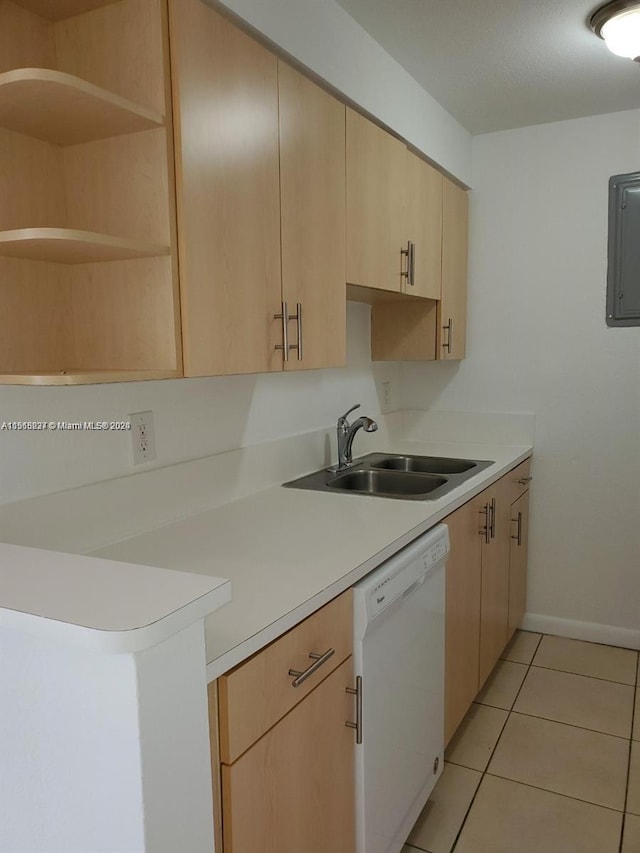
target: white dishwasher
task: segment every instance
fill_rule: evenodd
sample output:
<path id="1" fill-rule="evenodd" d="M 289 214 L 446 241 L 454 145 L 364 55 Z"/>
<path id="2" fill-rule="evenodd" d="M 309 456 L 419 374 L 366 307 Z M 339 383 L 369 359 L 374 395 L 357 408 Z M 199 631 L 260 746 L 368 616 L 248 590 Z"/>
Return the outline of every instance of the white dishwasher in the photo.
<path id="1" fill-rule="evenodd" d="M 356 750 L 356 853 L 399 853 L 442 771 L 444 746 L 444 665 L 445 563 L 449 548 L 448 527 L 441 523 L 411 543 L 354 587 L 354 659 L 359 691 L 360 728 Z"/>

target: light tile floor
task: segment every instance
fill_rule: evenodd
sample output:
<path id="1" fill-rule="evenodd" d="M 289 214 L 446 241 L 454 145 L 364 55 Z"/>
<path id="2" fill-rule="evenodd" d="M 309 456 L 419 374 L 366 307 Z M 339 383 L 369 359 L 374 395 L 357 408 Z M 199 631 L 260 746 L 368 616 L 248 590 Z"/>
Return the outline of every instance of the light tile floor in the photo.
<path id="1" fill-rule="evenodd" d="M 517 632 L 447 748 L 444 772 L 409 837 L 402 853 L 626 853 L 640 853 L 640 662 L 636 651 L 527 632 Z"/>

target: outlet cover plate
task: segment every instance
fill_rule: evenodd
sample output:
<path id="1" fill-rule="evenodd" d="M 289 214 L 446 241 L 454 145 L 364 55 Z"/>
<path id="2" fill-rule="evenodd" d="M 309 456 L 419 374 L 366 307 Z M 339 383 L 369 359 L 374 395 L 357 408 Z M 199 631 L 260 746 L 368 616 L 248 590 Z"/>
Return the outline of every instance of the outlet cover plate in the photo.
<path id="1" fill-rule="evenodd" d="M 129 418 L 131 425 L 132 451 L 132 457 L 133 465 L 145 464 L 154 461 L 156 458 L 155 435 L 153 411 L 137 412 L 129 414 Z"/>

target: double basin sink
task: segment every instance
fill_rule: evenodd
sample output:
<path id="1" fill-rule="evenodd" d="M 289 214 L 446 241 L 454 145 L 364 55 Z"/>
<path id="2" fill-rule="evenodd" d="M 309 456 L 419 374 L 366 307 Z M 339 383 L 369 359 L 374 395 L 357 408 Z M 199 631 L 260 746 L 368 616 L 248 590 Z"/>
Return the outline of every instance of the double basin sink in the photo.
<path id="1" fill-rule="evenodd" d="M 333 472 L 325 468 L 282 485 L 287 487 L 331 492 L 335 491 L 409 500 L 434 500 L 443 496 L 460 484 L 493 463 L 492 461 L 380 453 L 372 453 L 355 460 L 351 466 L 341 471 Z"/>

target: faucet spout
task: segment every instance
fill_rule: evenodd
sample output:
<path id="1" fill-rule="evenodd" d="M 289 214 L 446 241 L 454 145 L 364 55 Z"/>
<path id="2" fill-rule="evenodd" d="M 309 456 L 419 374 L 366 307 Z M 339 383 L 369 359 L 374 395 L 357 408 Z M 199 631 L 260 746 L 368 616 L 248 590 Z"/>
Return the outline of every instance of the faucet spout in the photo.
<path id="1" fill-rule="evenodd" d="M 378 428 L 378 424 L 372 419 L 363 415 L 352 423 L 349 423 L 347 416 L 353 411 L 361 406 L 358 403 L 338 419 L 337 426 L 338 452 L 338 464 L 334 470 L 340 471 L 352 464 L 352 448 L 354 439 L 357 432 L 361 429 L 367 432 L 375 432 Z"/>

